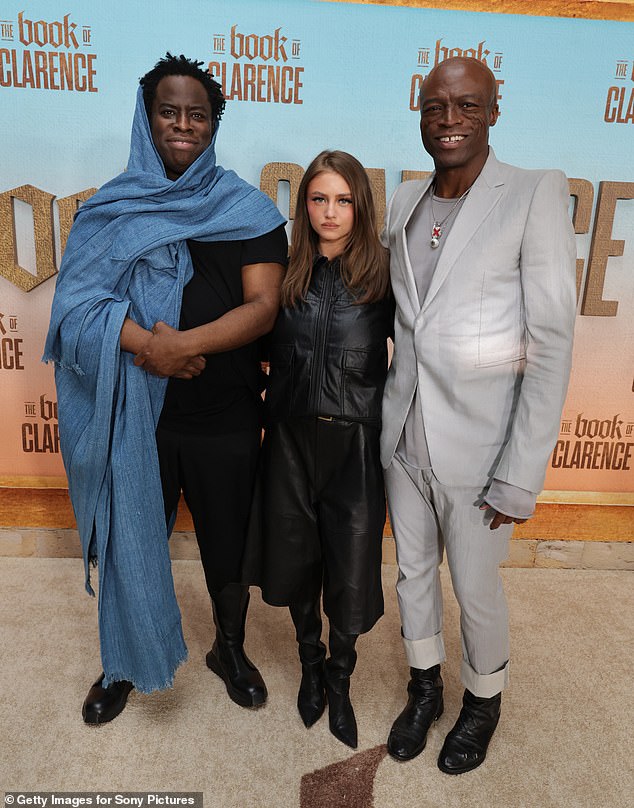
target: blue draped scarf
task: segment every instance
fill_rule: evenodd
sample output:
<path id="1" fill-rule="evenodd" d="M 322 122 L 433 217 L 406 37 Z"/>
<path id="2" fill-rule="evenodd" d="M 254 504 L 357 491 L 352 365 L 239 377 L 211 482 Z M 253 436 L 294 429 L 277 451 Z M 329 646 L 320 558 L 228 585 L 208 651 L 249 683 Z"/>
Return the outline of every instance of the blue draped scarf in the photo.
<path id="1" fill-rule="evenodd" d="M 158 319 L 178 329 L 183 288 L 194 272 L 185 240 L 220 241 L 252 238 L 273 230 L 285 221 L 269 198 L 231 172 L 216 165 L 215 145 L 217 126 L 210 145 L 179 179 L 169 180 L 153 142 L 141 92 L 138 88 L 128 170 L 106 184 L 80 208 L 71 229 L 57 281 L 43 360 L 55 363 L 61 448 L 84 556 L 87 590 L 91 593 L 90 562 L 99 563 L 99 622 L 101 651 L 106 687 L 113 681 L 128 680 L 143 693 L 171 686 L 175 671 L 187 656 L 172 578 L 155 436 L 167 382 L 133 365 L 133 355 L 120 350 L 119 339 L 123 323 L 128 316 L 149 331 Z"/>

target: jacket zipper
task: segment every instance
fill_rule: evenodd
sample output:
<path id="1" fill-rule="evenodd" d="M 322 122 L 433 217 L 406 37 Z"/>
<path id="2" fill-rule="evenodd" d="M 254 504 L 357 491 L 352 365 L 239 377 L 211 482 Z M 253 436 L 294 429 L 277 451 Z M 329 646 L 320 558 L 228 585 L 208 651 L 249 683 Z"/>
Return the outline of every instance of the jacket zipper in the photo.
<path id="1" fill-rule="evenodd" d="M 326 342 L 327 326 L 330 314 L 330 301 L 334 280 L 334 271 L 329 262 L 324 270 L 326 276 L 320 297 L 317 319 L 314 334 L 315 351 L 314 355 L 313 370 L 311 376 L 309 400 L 309 411 L 318 414 L 319 395 L 320 383 L 323 370 L 323 365 Z"/>

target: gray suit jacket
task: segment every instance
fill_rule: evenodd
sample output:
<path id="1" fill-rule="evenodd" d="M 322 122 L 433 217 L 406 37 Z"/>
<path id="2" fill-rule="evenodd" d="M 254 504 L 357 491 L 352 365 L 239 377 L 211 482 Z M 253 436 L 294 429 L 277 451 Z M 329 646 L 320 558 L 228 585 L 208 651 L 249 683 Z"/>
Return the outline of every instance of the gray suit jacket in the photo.
<path id="1" fill-rule="evenodd" d="M 536 493 L 542 489 L 548 457 L 556 439 L 569 376 L 576 305 L 574 235 L 568 211 L 569 195 L 567 179 L 561 171 L 528 171 L 498 162 L 491 149 L 485 166 L 467 196 L 448 236 L 423 306 L 419 305 L 405 231 L 409 218 L 433 179 L 401 183 L 388 204 L 383 240 L 391 254 L 391 280 L 396 301 L 395 348 L 383 399 L 382 463 L 387 467 L 393 457 L 417 384 L 433 471 L 440 482 L 448 485 L 485 486 L 493 477 Z"/>

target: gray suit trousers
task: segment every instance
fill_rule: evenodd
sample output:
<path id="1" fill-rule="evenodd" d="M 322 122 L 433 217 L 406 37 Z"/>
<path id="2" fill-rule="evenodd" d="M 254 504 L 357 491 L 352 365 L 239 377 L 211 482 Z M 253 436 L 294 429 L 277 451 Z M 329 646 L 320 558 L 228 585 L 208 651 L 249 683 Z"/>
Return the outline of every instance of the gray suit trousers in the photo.
<path id="1" fill-rule="evenodd" d="M 419 470 L 407 465 L 395 456 L 385 472 L 389 512 L 395 540 L 399 573 L 397 591 L 406 653 L 410 666 L 425 669 L 445 660 L 442 632 L 443 609 L 439 570 L 445 549 L 455 595 L 459 605 L 463 660 L 461 670 L 462 684 L 476 696 L 488 698 L 503 690 L 508 683 L 509 637 L 507 605 L 499 572 L 499 563 L 506 558 L 513 525 L 503 525 L 493 531 L 489 529 L 490 511 L 481 511 L 482 489 L 446 486 L 438 482 L 431 469 Z"/>

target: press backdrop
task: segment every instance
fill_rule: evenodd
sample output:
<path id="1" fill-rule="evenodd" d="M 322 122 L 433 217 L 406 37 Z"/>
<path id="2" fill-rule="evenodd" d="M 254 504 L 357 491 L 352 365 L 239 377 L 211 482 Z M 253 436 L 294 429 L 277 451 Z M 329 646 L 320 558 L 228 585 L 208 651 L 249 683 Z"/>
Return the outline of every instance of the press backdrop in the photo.
<path id="1" fill-rule="evenodd" d="M 486 62 L 496 75 L 501 116 L 490 137 L 499 159 L 525 167 L 557 167 L 570 177 L 571 213 L 577 235 L 578 310 L 573 375 L 545 486 L 575 501 L 594 491 L 593 501 L 632 502 L 634 455 L 634 30 L 630 22 L 502 14 L 311 0 L 196 0 L 89 3 L 74 0 L 19 3 L 5 0 L 0 17 L 0 485 L 60 484 L 62 479 L 53 370 L 40 362 L 57 270 L 75 209 L 94 189 L 125 168 L 137 81 L 167 50 L 203 60 L 222 84 L 228 100 L 217 143 L 218 161 L 269 193 L 292 223 L 294 195 L 305 165 L 323 148 L 342 148 L 355 154 L 369 171 L 380 214 L 399 181 L 432 168 L 419 140 L 417 96 L 422 79 L 435 64 L 451 55 L 469 54 Z"/>

